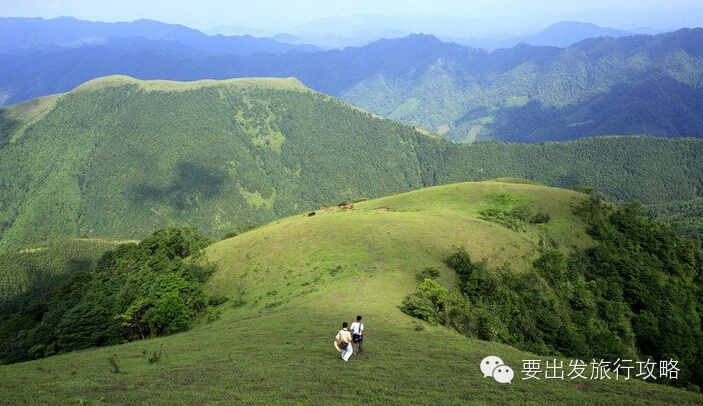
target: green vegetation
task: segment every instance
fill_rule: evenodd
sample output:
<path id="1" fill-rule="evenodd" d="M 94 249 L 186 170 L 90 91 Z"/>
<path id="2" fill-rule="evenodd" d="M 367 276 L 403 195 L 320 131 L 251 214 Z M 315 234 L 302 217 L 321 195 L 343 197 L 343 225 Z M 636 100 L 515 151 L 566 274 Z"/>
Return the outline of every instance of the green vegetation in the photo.
<path id="1" fill-rule="evenodd" d="M 62 97 L 36 121 L 28 115 L 21 134 L 2 137 L 15 139 L 0 151 L 0 205 L 0 248 L 6 249 L 30 243 L 81 235 L 116 238 L 143 238 L 152 230 L 172 225 L 195 225 L 213 237 L 309 209 L 333 201 L 412 190 L 422 186 L 419 166 L 412 150 L 416 142 L 428 137 L 409 127 L 378 118 L 323 95 L 309 91 L 293 80 L 257 79 L 181 84 L 174 82 L 141 82 L 128 78 L 112 77 L 91 82 Z M 16 116 L 24 106 L 9 110 Z"/>
<path id="2" fill-rule="evenodd" d="M 307 89 L 293 79 L 249 79 L 184 83 L 161 81 L 145 82 L 123 77 L 108 77 L 88 83 L 67 94 L 1 109 L 0 188 L 0 252 L 43 241 L 82 236 L 97 238 L 142 239 L 154 230 L 172 226 L 195 226 L 213 239 L 242 232 L 278 218 L 361 197 L 372 198 L 437 185 L 517 176 L 554 187 L 593 186 L 608 202 L 640 201 L 647 205 L 699 199 L 703 182 L 702 172 L 703 141 L 696 139 L 660 139 L 648 137 L 604 137 L 562 143 L 520 144 L 480 142 L 469 145 L 456 144 L 410 127 L 386 120 Z"/>
<path id="3" fill-rule="evenodd" d="M 202 287 L 214 269 L 184 261 L 186 257 L 197 257 L 199 252 L 212 242 L 193 229 L 168 228 L 154 233 L 138 244 L 127 243 L 105 253 L 87 270 L 85 265 L 71 270 L 71 275 L 62 275 L 66 280 L 54 287 L 46 286 L 56 278 L 46 278 L 38 283 L 44 286 L 44 292 L 24 291 L 17 295 L 26 300 L 19 301 L 12 295 L 0 303 L 0 343 L 3 364 L 29 360 L 91 347 L 110 345 L 185 331 L 197 315 L 205 313 L 208 306 L 221 303 L 223 299 L 208 297 L 202 292 Z M 54 260 L 43 259 L 45 267 Z M 119 370 L 114 359 L 111 360 L 115 371 Z M 27 274 L 32 274 L 33 269 L 27 269 Z M 32 259 L 42 260 L 40 255 Z"/>
<path id="4" fill-rule="evenodd" d="M 444 287 L 454 282 L 454 273 L 443 261 L 455 246 L 464 246 L 472 258 L 485 258 L 489 270 L 508 262 L 515 271 L 529 272 L 533 262 L 541 256 L 539 249 L 544 224 L 527 224 L 527 230 L 518 232 L 481 218 L 479 212 L 505 201 L 529 205 L 533 212 L 550 212 L 547 231 L 567 253 L 594 247 L 595 241 L 585 233 L 586 223 L 572 211 L 586 196 L 572 192 L 527 183 L 483 182 L 441 186 L 356 203 L 352 211 L 318 211 L 314 217 L 304 214 L 282 219 L 207 247 L 198 261 L 218 266 L 205 287 L 208 295 L 232 299 L 217 307 L 221 315 L 210 323 L 200 323 L 187 332 L 109 347 L 80 351 L 18 364 L 0 366 L 4 404 L 122 404 L 283 403 L 340 404 L 359 397 L 369 404 L 496 404 L 533 402 L 569 404 L 700 404 L 702 395 L 635 380 L 522 380 L 522 361 L 539 356 L 501 344 L 471 339 L 446 328 L 419 321 L 398 310 L 403 298 L 415 291 L 417 273 L 437 278 Z M 342 321 L 349 321 L 361 313 L 367 326 L 366 356 L 353 357 L 340 375 L 341 361 L 331 342 Z M 498 355 L 517 372 L 513 383 L 502 385 L 482 375 L 478 363 L 487 355 Z"/>
<path id="5" fill-rule="evenodd" d="M 699 241 L 703 241 L 703 198 L 697 198 L 689 201 L 677 201 L 647 206 L 647 214 L 652 217 L 656 218 L 663 222 L 670 224 L 679 232 L 692 237 Z"/>
<path id="6" fill-rule="evenodd" d="M 647 219 L 640 204 L 629 204 L 618 210 L 592 197 L 576 206 L 576 210 L 589 223 L 588 232 L 597 243 L 594 247 L 575 251 L 568 255 L 558 249 L 545 247 L 528 271 L 516 272 L 508 266 L 490 270 L 485 260 L 476 262 L 464 248 L 458 249 L 445 258 L 445 264 L 457 273 L 457 289 L 447 288 L 437 282 L 436 276 L 424 274 L 415 293 L 404 299 L 401 309 L 408 314 L 431 323 L 449 326 L 468 337 L 500 342 L 537 354 L 587 359 L 675 361 L 680 371 L 674 381 L 660 375 L 658 383 L 669 383 L 699 391 L 703 381 L 703 349 L 700 345 L 703 341 L 703 251 L 697 244 L 678 235 L 669 226 Z M 522 231 L 510 221 L 509 226 L 517 232 Z"/>
<path id="7" fill-rule="evenodd" d="M 74 86 L 102 75 L 130 72 L 143 78 L 186 80 L 205 78 L 227 79 L 255 76 L 296 77 L 312 89 L 348 102 L 382 116 L 444 135 L 455 141 L 469 141 L 493 139 L 508 142 L 562 141 L 601 135 L 645 135 L 669 137 L 701 137 L 703 133 L 703 54 L 698 46 L 703 40 L 703 28 L 692 28 L 654 36 L 640 35 L 617 38 L 606 37 L 594 38 L 563 48 L 520 45 L 507 49 L 487 51 L 445 42 L 430 35 L 415 34 L 404 38 L 380 40 L 362 47 L 319 52 L 201 58 L 173 50 L 112 48 L 108 43 L 98 48 L 90 46 L 10 56 L 0 71 L 0 90 L 10 104 L 43 95 L 67 92 Z"/>

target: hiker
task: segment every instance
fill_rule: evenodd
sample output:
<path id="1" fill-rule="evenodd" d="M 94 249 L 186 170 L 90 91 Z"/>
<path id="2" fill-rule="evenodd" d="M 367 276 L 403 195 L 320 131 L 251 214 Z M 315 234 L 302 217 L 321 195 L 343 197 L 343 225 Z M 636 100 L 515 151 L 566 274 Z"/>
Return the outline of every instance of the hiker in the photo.
<path id="1" fill-rule="evenodd" d="M 339 350 L 341 350 L 341 356 L 344 361 L 348 361 L 353 353 L 353 346 L 351 345 L 352 339 L 351 333 L 347 330 L 348 324 L 347 322 L 343 322 L 341 329 L 336 336 L 336 340 L 335 342 Z"/>
<path id="2" fill-rule="evenodd" d="M 351 324 L 352 341 L 353 353 L 356 354 L 364 354 L 363 345 L 364 327 L 361 322 L 362 316 L 358 315 L 356 321 Z"/>

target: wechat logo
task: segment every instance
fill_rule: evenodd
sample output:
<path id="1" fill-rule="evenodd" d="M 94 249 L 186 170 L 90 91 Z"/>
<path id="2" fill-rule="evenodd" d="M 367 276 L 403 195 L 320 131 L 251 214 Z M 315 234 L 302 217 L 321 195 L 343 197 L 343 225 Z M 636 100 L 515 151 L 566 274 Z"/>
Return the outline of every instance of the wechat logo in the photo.
<path id="1" fill-rule="evenodd" d="M 485 378 L 491 376 L 499 383 L 511 383 L 514 377 L 514 372 L 512 368 L 505 365 L 503 361 L 499 357 L 493 356 L 488 356 L 481 361 L 480 368 Z"/>

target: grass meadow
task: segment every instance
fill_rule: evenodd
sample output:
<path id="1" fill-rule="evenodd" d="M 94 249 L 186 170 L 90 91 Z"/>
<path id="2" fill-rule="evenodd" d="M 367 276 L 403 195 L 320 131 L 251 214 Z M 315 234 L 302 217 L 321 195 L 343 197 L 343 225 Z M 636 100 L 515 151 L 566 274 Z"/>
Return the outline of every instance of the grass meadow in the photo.
<path id="1" fill-rule="evenodd" d="M 304 212 L 209 246 L 204 257 L 220 267 L 207 288 L 213 293 L 225 295 L 231 300 L 220 306 L 219 318 L 185 333 L 111 347 L 82 351 L 20 364 L 0 366 L 0 392 L 5 405 L 45 404 L 52 405 L 85 404 L 89 405 L 296 404 L 471 405 L 703 404 L 702 395 L 638 380 L 592 379 L 523 379 L 523 361 L 533 359 L 552 360 L 496 343 L 469 339 L 443 327 L 429 325 L 405 315 L 398 309 L 404 297 L 415 290 L 415 274 L 427 265 L 439 268 L 444 285 L 452 284 L 452 276 L 441 261 L 453 246 L 464 246 L 474 259 L 486 258 L 493 267 L 508 264 L 518 271 L 530 265 L 543 229 L 533 226 L 521 233 L 480 218 L 477 213 L 485 208 L 518 202 L 550 214 L 549 231 L 565 247 L 584 247 L 591 243 L 570 208 L 584 197 L 572 192 L 528 184 L 485 182 L 444 186 L 358 203 L 349 211 L 317 211 L 313 217 Z M 351 323 L 361 313 L 366 327 L 365 355 L 354 356 L 347 362 L 342 361 L 332 342 L 343 320 Z M 481 374 L 480 361 L 488 355 L 498 356 L 516 372 L 512 382 L 503 384 Z"/>

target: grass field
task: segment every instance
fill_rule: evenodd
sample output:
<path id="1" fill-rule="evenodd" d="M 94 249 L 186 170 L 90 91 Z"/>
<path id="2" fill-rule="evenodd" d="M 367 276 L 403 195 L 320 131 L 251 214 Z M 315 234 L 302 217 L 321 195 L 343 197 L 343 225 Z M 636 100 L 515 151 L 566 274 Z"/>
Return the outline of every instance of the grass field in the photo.
<path id="1" fill-rule="evenodd" d="M 572 192 L 528 184 L 486 182 L 444 186 L 357 203 L 352 211 L 317 211 L 313 217 L 304 212 L 210 246 L 204 257 L 220 266 L 209 285 L 210 291 L 230 297 L 217 320 L 199 325 L 187 333 L 118 346 L 78 352 L 15 365 L 0 366 L 0 392 L 6 405 L 35 404 L 183 404 L 388 404 L 392 405 L 641 404 L 703 404 L 703 396 L 635 379 L 603 379 L 523 380 L 523 360 L 546 359 L 504 345 L 469 339 L 447 329 L 418 322 L 398 310 L 403 297 L 415 290 L 415 274 L 427 265 L 442 269 L 441 281 L 450 286 L 452 277 L 441 261 L 453 246 L 464 246 L 474 259 L 488 258 L 490 265 L 500 266 L 507 260 L 515 270 L 525 269 L 531 261 L 541 231 L 536 225 L 520 233 L 480 218 L 477 213 L 489 206 L 519 203 L 550 213 L 549 232 L 558 238 L 564 249 L 592 244 L 569 208 L 584 197 Z M 366 354 L 343 362 L 331 343 L 342 321 L 351 322 L 357 314 L 363 315 L 367 333 Z M 500 356 L 516 373 L 511 384 L 501 384 L 481 373 L 479 363 L 488 355 Z"/>

